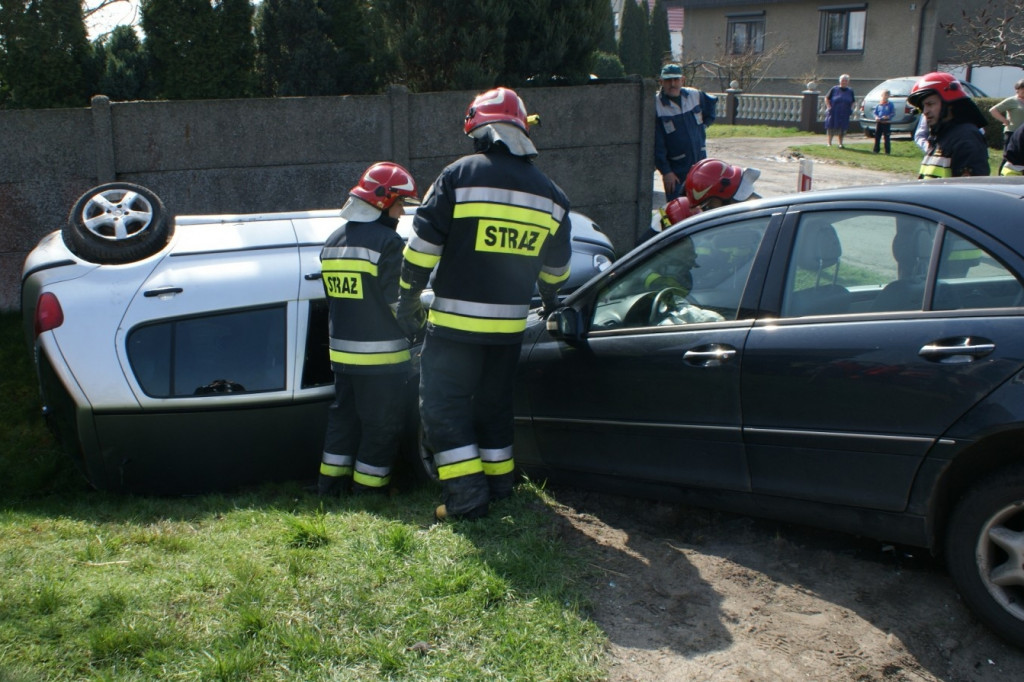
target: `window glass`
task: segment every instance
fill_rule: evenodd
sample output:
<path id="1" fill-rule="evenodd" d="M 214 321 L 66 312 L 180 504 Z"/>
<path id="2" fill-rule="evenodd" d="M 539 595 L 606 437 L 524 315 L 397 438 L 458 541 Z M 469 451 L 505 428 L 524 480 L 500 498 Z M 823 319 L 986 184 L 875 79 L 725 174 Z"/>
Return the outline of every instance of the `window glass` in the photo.
<path id="1" fill-rule="evenodd" d="M 866 11 L 859 9 L 854 10 L 822 10 L 821 15 L 821 25 L 819 43 L 819 52 L 840 52 L 863 51 L 866 20 Z"/>
<path id="2" fill-rule="evenodd" d="M 137 328 L 129 334 L 127 342 L 129 360 L 138 382 L 147 395 L 163 398 L 277 390 L 285 389 L 286 327 L 285 306 L 167 321 Z"/>
<path id="3" fill-rule="evenodd" d="M 783 316 L 821 315 L 908 309 L 917 311 L 922 307 L 929 260 L 937 224 L 914 216 L 874 211 L 822 211 L 801 215 L 790 260 L 782 306 Z"/>
<path id="4" fill-rule="evenodd" d="M 950 230 L 946 232 L 940 258 L 933 305 L 935 310 L 979 309 L 1018 306 L 1024 305 L 1024 288 L 1015 276 L 993 256 L 969 240 Z"/>
<path id="5" fill-rule="evenodd" d="M 317 299 L 309 301 L 309 311 L 301 387 L 305 388 L 333 384 L 334 377 L 329 358 L 329 307 L 326 299 Z"/>
<path id="6" fill-rule="evenodd" d="M 727 29 L 729 50 L 731 54 L 744 54 L 753 53 L 758 54 L 763 52 L 764 46 L 765 21 L 763 16 L 749 17 L 743 17 L 729 18 Z"/>
<path id="7" fill-rule="evenodd" d="M 751 266 L 770 219 L 766 216 L 712 228 L 665 244 L 646 260 L 610 284 L 596 299 L 592 330 L 652 326 L 678 325 L 738 319 L 740 313 L 740 304 Z"/>

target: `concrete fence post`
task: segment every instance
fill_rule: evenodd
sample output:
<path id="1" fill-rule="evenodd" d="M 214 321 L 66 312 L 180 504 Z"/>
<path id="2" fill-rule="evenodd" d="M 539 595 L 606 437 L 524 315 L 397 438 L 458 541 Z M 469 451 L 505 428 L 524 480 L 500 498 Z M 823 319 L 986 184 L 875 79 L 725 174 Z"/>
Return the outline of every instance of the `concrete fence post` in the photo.
<path id="1" fill-rule="evenodd" d="M 656 125 L 655 96 L 659 87 L 653 79 L 643 79 L 636 77 L 637 96 L 640 100 L 637 107 L 640 115 L 639 142 L 636 147 L 638 155 L 638 178 L 636 216 L 633 232 L 633 244 L 650 224 L 654 190 L 653 189 L 655 164 L 654 155 L 654 127 Z"/>
<path id="2" fill-rule="evenodd" d="M 109 98 L 104 95 L 96 95 L 91 98 L 91 105 L 97 184 L 116 181 L 116 169 L 112 123 L 111 106 Z"/>
<path id="3" fill-rule="evenodd" d="M 410 166 L 410 139 L 411 133 L 409 91 L 407 87 L 400 85 L 388 85 L 387 92 L 390 110 L 391 125 L 392 151 L 391 157 L 393 161 L 407 168 Z"/>
<path id="4" fill-rule="evenodd" d="M 816 83 L 812 82 L 807 83 L 807 89 L 801 93 L 803 98 L 801 105 L 800 125 L 799 127 L 800 131 L 816 132 L 817 123 L 818 101 L 819 94 Z"/>
<path id="5" fill-rule="evenodd" d="M 743 92 L 739 87 L 738 81 L 732 81 L 729 88 L 726 91 L 727 100 L 726 105 L 726 119 L 725 123 L 729 125 L 735 125 L 738 117 L 739 99 Z"/>

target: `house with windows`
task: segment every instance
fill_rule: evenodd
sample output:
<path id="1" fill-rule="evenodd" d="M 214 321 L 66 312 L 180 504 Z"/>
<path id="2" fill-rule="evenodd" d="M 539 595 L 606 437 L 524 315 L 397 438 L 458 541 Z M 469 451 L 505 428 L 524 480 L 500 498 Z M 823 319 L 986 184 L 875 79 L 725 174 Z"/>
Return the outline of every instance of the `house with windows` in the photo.
<path id="1" fill-rule="evenodd" d="M 745 61 L 749 70 L 753 57 L 762 57 L 756 65 L 758 80 L 750 91 L 773 94 L 799 94 L 811 80 L 823 91 L 835 84 L 840 74 L 849 73 L 854 91 L 862 95 L 883 80 L 896 76 L 919 75 L 935 70 L 956 71 L 958 58 L 941 25 L 957 21 L 961 10 L 975 6 L 968 0 L 872 0 L 868 2 L 849 2 L 793 0 L 678 0 L 665 4 L 685 10 L 682 33 L 682 63 L 705 63 L 708 67 L 696 70 L 697 86 L 715 90 L 726 86 L 713 76 L 721 71 L 720 65 Z"/>

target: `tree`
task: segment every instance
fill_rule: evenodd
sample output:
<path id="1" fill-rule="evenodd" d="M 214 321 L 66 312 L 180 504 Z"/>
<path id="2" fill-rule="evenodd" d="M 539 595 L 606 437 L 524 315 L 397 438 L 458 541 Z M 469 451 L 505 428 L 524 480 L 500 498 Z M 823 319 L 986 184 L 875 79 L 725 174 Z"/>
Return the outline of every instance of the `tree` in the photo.
<path id="1" fill-rule="evenodd" d="M 618 54 L 627 74 L 637 74 L 643 77 L 651 77 L 648 41 L 648 25 L 646 11 L 639 6 L 635 0 L 625 0 L 623 7 L 621 23 L 621 29 Z"/>
<path id="2" fill-rule="evenodd" d="M 377 84 L 375 69 L 377 65 L 369 47 L 372 36 L 368 18 L 362 11 L 362 3 L 352 0 L 264 0 L 260 7 L 256 23 L 257 33 L 258 71 L 262 80 L 261 91 L 267 96 L 308 96 L 371 92 Z"/>
<path id="3" fill-rule="evenodd" d="M 601 21 L 603 28 L 600 42 L 598 46 L 598 51 L 617 55 L 616 29 L 614 15 L 610 1 L 602 5 L 601 11 L 602 15 Z"/>
<path id="4" fill-rule="evenodd" d="M 990 66 L 1024 66 L 1024 0 L 987 0 L 980 10 L 976 6 L 961 11 L 961 19 L 957 22 L 941 25 L 951 39 L 962 62 L 967 65 Z"/>
<path id="5" fill-rule="evenodd" d="M 252 19 L 253 9 L 248 0 L 223 0 L 216 6 L 211 5 L 210 0 L 141 0 L 142 27 L 146 35 L 145 47 L 150 58 L 157 96 L 171 99 L 194 99 L 244 97 L 252 94 L 255 53 L 255 40 L 252 33 Z"/>
<path id="6" fill-rule="evenodd" d="M 741 90 L 749 91 L 755 89 L 773 65 L 788 50 L 788 44 L 783 42 L 761 52 L 756 52 L 751 49 L 739 54 L 734 54 L 720 44 L 721 53 L 716 62 L 703 61 L 698 63 L 699 71 L 712 77 L 717 81 L 717 88 L 721 91 L 728 89 L 732 81 L 737 81 Z M 687 83 L 692 83 L 688 78 Z"/>
<path id="7" fill-rule="evenodd" d="M 380 0 L 374 4 L 383 20 L 385 46 L 398 57 L 398 73 L 411 90 L 423 92 L 456 89 L 485 89 L 495 86 L 499 75 L 505 71 L 504 54 L 507 28 L 512 16 L 512 2 L 508 0 Z"/>
<path id="8" fill-rule="evenodd" d="M 650 44 L 651 52 L 650 63 L 650 73 L 659 73 L 662 65 L 673 61 L 671 39 L 669 29 L 667 8 L 661 0 L 656 0 L 650 15 Z"/>
<path id="9" fill-rule="evenodd" d="M 570 3 L 563 0 L 522 0 L 514 4 L 505 44 L 504 72 L 501 78 L 503 83 L 514 86 L 529 81 L 540 85 L 554 81 L 576 83 L 587 82 L 593 67 L 595 53 L 605 27 L 606 8 L 611 8 L 607 0 L 579 0 Z"/>
<path id="10" fill-rule="evenodd" d="M 0 4 L 0 95 L 5 106 L 17 108 L 37 108 L 87 106 L 93 85 L 87 68 L 93 54 L 87 39 L 80 0 L 31 0 L 26 2 Z"/>
<path id="11" fill-rule="evenodd" d="M 102 57 L 101 72 L 98 82 L 98 91 L 114 101 L 124 101 L 146 99 L 152 96 L 151 90 L 148 59 L 139 37 L 131 26 L 122 25 L 114 28 L 111 33 L 96 40 L 93 45 L 97 54 Z"/>

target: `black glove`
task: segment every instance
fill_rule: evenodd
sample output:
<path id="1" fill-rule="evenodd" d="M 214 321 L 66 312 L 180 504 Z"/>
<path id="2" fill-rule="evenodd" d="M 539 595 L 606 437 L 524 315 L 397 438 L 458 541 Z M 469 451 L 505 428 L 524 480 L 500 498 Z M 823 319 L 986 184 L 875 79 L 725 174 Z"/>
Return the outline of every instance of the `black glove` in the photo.
<path id="1" fill-rule="evenodd" d="M 396 314 L 396 319 L 402 332 L 411 343 L 415 343 L 420 339 L 426 324 L 426 314 L 424 310 L 418 293 L 412 294 L 403 291 L 399 298 Z"/>
<path id="2" fill-rule="evenodd" d="M 539 315 L 544 319 L 553 311 L 561 306 L 561 302 L 557 295 L 558 287 L 546 284 L 542 282 L 538 284 L 539 291 L 542 301 L 542 308 Z"/>

